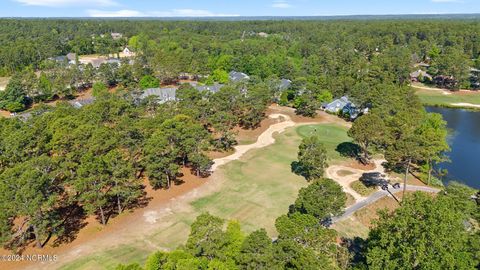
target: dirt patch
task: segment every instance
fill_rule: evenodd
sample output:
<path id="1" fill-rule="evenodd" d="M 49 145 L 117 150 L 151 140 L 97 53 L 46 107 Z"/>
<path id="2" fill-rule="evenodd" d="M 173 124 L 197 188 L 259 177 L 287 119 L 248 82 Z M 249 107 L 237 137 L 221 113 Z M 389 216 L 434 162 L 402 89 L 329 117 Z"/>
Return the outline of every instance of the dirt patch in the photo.
<path id="1" fill-rule="evenodd" d="M 238 127 L 233 130 L 238 133 L 237 134 L 236 138 L 239 144 L 241 145 L 254 143 L 260 135 L 264 132 L 272 125 L 282 120 L 277 119 L 273 119 L 268 117 L 263 120 L 262 120 L 260 124 L 257 128 L 253 129 L 245 129 Z M 268 116 L 271 113 L 267 113 Z"/>
<path id="2" fill-rule="evenodd" d="M 212 159 L 222 158 L 230 155 L 234 153 L 234 152 L 233 148 L 232 150 L 222 152 L 220 151 L 211 151 L 207 153 L 207 156 Z"/>
<path id="3" fill-rule="evenodd" d="M 368 171 L 374 170 L 376 167 L 375 163 L 373 162 L 369 163 L 371 164 L 366 164 L 366 165 L 360 162 L 355 160 L 351 160 L 345 164 L 345 166 L 350 167 L 354 169 Z"/>
<path id="4" fill-rule="evenodd" d="M 0 110 L 0 117 L 9 118 L 11 117 L 10 112 L 4 110 Z"/>

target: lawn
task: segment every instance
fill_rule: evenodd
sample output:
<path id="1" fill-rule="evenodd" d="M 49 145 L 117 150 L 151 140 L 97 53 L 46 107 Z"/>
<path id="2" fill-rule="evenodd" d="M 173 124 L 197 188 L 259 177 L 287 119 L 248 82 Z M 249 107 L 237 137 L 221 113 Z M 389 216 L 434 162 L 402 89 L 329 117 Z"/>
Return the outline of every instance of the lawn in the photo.
<path id="1" fill-rule="evenodd" d="M 317 133 L 322 139 L 328 150 L 328 154 L 334 163 L 337 159 L 344 159 L 335 150 L 336 146 L 341 143 L 350 140 L 346 134 L 346 128 L 335 125 L 310 125 L 289 129 L 282 134 L 277 135 L 275 144 L 261 149 L 252 150 L 239 160 L 230 163 L 220 168 L 217 175 L 221 175 L 223 179 L 214 179 L 222 182 L 220 188 L 215 192 L 191 202 L 183 211 L 178 211 L 157 223 L 153 234 L 145 235 L 144 239 L 140 239 L 114 249 L 102 251 L 94 255 L 85 257 L 63 267 L 62 269 L 113 269 L 118 263 L 135 262 L 143 263 L 148 254 L 157 249 L 171 249 L 185 242 L 189 233 L 189 226 L 196 216 L 207 211 L 214 215 L 227 219 L 236 219 L 240 222 L 244 231 L 249 232 L 264 227 L 272 237 L 276 235 L 274 224 L 276 218 L 281 215 L 287 213 L 289 205 L 294 202 L 300 188 L 307 185 L 305 180 L 291 172 L 291 163 L 296 160 L 297 151 L 302 137 Z"/>
<path id="2" fill-rule="evenodd" d="M 445 95 L 442 91 L 424 90 L 417 90 L 416 93 L 424 105 L 439 106 L 448 106 L 453 103 L 468 103 L 480 105 L 480 92 L 470 92 L 472 93 L 464 92 L 453 92 L 449 95 Z"/>

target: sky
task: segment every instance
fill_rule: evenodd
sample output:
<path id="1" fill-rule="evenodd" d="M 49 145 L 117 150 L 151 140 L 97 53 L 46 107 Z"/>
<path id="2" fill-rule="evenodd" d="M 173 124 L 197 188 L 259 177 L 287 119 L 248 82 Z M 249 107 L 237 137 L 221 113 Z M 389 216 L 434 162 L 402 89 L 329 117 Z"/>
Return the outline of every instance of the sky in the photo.
<path id="1" fill-rule="evenodd" d="M 480 13 L 480 0 L 337 0 L 0 0 L 0 17 L 184 17 L 247 16 L 323 16 L 346 15 L 381 15 L 404 14 L 442 14 L 465 13 Z"/>

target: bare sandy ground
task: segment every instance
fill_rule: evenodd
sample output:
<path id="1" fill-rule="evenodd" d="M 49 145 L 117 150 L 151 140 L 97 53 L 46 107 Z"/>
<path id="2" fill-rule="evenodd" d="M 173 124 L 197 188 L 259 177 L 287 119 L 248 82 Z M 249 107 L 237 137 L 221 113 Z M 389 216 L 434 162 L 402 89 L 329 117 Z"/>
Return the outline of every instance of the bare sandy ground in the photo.
<path id="1" fill-rule="evenodd" d="M 341 165 L 333 165 L 327 168 L 326 173 L 327 177 L 332 179 L 339 183 L 343 187 L 344 192 L 348 193 L 353 196 L 356 202 L 364 200 L 367 198 L 359 194 L 349 186 L 355 181 L 359 180 L 363 173 L 368 173 L 377 172 L 385 175 L 385 170 L 382 164 L 386 160 L 379 160 L 374 160 L 375 168 L 372 170 L 364 170 L 353 168 L 349 166 Z M 339 171 L 348 171 L 352 173 L 348 175 L 339 175 Z"/>

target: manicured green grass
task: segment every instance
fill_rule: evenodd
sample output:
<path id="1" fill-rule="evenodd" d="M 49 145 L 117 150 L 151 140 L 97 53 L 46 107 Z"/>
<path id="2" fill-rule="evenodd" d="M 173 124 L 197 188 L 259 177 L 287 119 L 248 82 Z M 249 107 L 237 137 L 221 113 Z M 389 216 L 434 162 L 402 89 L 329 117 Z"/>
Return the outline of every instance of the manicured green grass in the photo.
<path id="1" fill-rule="evenodd" d="M 439 106 L 449 106 L 453 103 L 468 103 L 480 105 L 480 92 L 478 93 L 474 92 L 465 94 L 466 93 L 457 93 L 453 92 L 449 95 L 445 95 L 442 91 L 422 90 L 417 90 L 416 93 L 424 105 Z"/>
<path id="2" fill-rule="evenodd" d="M 325 125 L 312 125 L 302 126 L 297 129 L 298 134 L 302 137 L 317 135 L 321 138 L 324 145 L 326 146 L 328 153 L 327 153 L 330 163 L 334 163 L 338 161 L 343 161 L 348 159 L 340 155 L 340 153 L 336 151 L 337 146 L 341 143 L 346 142 L 351 142 L 352 140 L 347 134 L 348 129 L 345 127 L 333 124 L 327 124 Z"/>
<path id="3" fill-rule="evenodd" d="M 332 163 L 343 158 L 335 150 L 338 144 L 350 140 L 346 134 L 346 128 L 331 124 L 332 125 L 312 125 L 289 129 L 285 132 L 276 136 L 276 142 L 268 147 L 252 150 L 239 160 L 226 164 L 215 174 L 223 179 L 212 179 L 212 181 L 221 181 L 221 186 L 219 190 L 194 201 L 184 209 L 162 219 L 157 224 L 154 232 L 132 243 L 110 250 L 101 251 L 94 255 L 85 257 L 65 266 L 61 269 L 113 269 L 118 263 L 135 262 L 143 263 L 149 253 L 154 251 L 155 247 L 146 245 L 145 242 L 152 243 L 159 248 L 172 249 L 185 242 L 190 232 L 189 226 L 200 213 L 207 212 L 225 219 L 236 219 L 240 222 L 244 231 L 249 232 L 264 227 L 271 236 L 276 236 L 274 224 L 276 218 L 288 212 L 289 206 L 295 201 L 299 189 L 307 185 L 306 181 L 301 177 L 291 172 L 291 163 L 296 160 L 298 148 L 302 138 L 316 132 L 326 145 Z"/>

